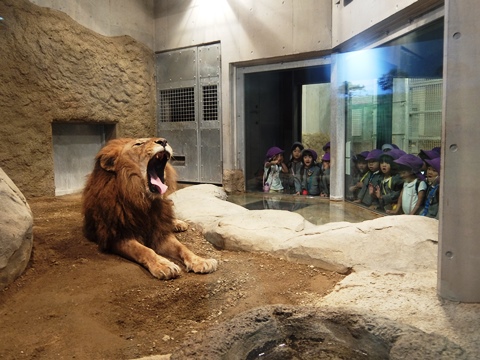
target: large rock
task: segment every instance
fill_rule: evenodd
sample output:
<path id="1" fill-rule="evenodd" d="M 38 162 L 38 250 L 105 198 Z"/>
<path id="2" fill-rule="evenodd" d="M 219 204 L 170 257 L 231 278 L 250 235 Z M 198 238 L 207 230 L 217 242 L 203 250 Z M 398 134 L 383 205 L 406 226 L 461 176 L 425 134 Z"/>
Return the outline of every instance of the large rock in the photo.
<path id="1" fill-rule="evenodd" d="M 31 255 L 33 243 L 33 236 L 32 232 L 33 222 L 33 217 L 29 206 L 24 196 L 0 167 L 0 274 L 0 289 L 4 288 L 14 281 L 25 270 Z"/>
<path id="2" fill-rule="evenodd" d="M 434 270 L 437 264 L 438 221 L 427 217 L 408 215 L 383 217 L 358 223 L 336 222 L 317 226 L 307 221 L 299 214 L 281 210 L 248 210 L 238 205 L 225 201 L 226 195 L 223 189 L 212 185 L 198 185 L 179 190 L 172 196 L 178 217 L 202 228 L 206 239 L 220 249 L 269 252 L 293 261 L 312 265 L 345 274 L 351 271 L 371 270 L 392 272 Z"/>

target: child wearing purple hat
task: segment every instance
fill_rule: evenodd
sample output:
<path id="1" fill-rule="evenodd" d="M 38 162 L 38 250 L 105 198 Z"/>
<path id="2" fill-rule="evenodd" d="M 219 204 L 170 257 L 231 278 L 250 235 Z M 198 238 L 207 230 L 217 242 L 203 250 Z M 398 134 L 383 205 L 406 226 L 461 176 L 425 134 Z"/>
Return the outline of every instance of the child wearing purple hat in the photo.
<path id="1" fill-rule="evenodd" d="M 359 191 L 362 189 L 364 180 L 367 175 L 368 167 L 366 159 L 369 153 L 368 151 L 364 151 L 352 157 L 352 160 L 354 164 L 354 168 L 351 176 L 349 182 L 348 192 L 347 196 L 348 200 L 353 201 L 357 200 Z"/>
<path id="2" fill-rule="evenodd" d="M 294 142 L 292 145 L 290 159 L 287 164 L 288 172 L 289 172 L 288 177 L 288 187 L 291 193 L 295 193 L 293 194 L 299 195 L 301 191 L 300 171 L 303 165 L 302 158 L 302 152 L 304 148 L 303 144 L 299 142 Z"/>
<path id="3" fill-rule="evenodd" d="M 425 159 L 427 166 L 426 175 L 427 181 L 426 198 L 424 208 L 420 215 L 438 219 L 439 217 L 439 181 L 440 165 L 441 159 L 438 157 L 433 159 Z"/>
<path id="4" fill-rule="evenodd" d="M 265 192 L 283 192 L 284 188 L 280 177 L 280 173 L 288 173 L 287 167 L 283 161 L 283 150 L 277 147 L 271 147 L 267 152 L 264 165 L 264 176 L 263 180 Z"/>
<path id="5" fill-rule="evenodd" d="M 403 179 L 404 183 L 398 200 L 396 209 L 387 210 L 387 214 L 396 215 L 402 212 L 405 214 L 414 215 L 418 214 L 421 212 L 427 186 L 421 173 L 423 162 L 419 157 L 411 154 L 406 154 L 393 161 L 398 165 L 399 176 Z"/>
<path id="6" fill-rule="evenodd" d="M 368 166 L 368 171 L 366 175 L 363 180 L 363 184 L 361 189 L 358 194 L 358 199 L 353 201 L 356 202 L 361 203 L 366 206 L 374 208 L 378 208 L 378 200 L 370 194 L 369 188 L 373 187 L 374 188 L 380 184 L 380 179 L 381 179 L 379 159 L 380 155 L 385 153 L 379 149 L 375 149 L 370 151 L 366 158 Z"/>
<path id="7" fill-rule="evenodd" d="M 302 156 L 303 166 L 301 172 L 302 195 L 311 195 L 316 196 L 320 195 L 320 180 L 321 170 L 316 161 L 318 156 L 316 152 L 312 149 L 304 149 L 302 152 Z"/>
<path id="8" fill-rule="evenodd" d="M 402 189 L 404 181 L 397 172 L 394 160 L 398 158 L 402 151 L 397 149 L 393 149 L 380 155 L 379 161 L 380 163 L 380 169 L 382 176 L 380 184 L 374 188 L 372 187 L 369 189 L 372 196 L 378 199 L 379 209 L 383 211 L 390 210 L 395 210 L 397 205 L 398 199 Z"/>
<path id="9" fill-rule="evenodd" d="M 320 177 L 320 196 L 325 197 L 329 197 L 330 195 L 330 165 L 331 167 L 330 160 L 330 153 L 328 152 L 323 155 L 322 160 L 322 171 Z"/>

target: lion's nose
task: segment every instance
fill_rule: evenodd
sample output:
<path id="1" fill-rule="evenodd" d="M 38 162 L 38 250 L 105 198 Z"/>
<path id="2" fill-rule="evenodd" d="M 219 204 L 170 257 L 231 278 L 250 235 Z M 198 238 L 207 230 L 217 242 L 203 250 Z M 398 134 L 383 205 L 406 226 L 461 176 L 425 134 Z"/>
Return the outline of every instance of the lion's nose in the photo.
<path id="1" fill-rule="evenodd" d="M 167 140 L 165 139 L 160 139 L 155 142 L 163 146 L 164 148 L 167 144 Z"/>

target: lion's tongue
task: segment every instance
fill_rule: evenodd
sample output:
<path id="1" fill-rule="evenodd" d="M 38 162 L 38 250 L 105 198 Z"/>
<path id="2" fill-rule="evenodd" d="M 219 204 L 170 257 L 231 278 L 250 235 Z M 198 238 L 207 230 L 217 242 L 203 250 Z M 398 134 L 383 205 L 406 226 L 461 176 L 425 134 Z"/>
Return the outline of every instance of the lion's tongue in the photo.
<path id="1" fill-rule="evenodd" d="M 155 173 L 156 172 L 151 172 L 150 174 L 151 180 L 150 178 L 151 183 L 157 187 L 160 193 L 160 194 L 164 194 L 167 191 L 168 187 L 169 186 L 165 185 Z"/>

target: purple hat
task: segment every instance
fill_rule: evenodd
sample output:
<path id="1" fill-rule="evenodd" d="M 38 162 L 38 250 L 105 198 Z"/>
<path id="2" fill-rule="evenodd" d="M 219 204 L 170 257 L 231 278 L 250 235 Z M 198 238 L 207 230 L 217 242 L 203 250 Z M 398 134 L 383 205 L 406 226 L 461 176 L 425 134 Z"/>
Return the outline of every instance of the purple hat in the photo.
<path id="1" fill-rule="evenodd" d="M 395 163 L 405 166 L 411 169 L 415 174 L 419 173 L 421 169 L 423 166 L 423 160 L 418 157 L 412 154 L 405 154 L 398 158 L 398 159 L 394 160 Z"/>
<path id="2" fill-rule="evenodd" d="M 330 148 L 330 141 L 328 142 L 324 145 L 322 149 L 324 150 L 322 151 L 326 151 L 327 148 Z"/>
<path id="3" fill-rule="evenodd" d="M 369 153 L 369 151 L 364 151 L 360 153 L 355 155 L 352 160 L 355 162 L 360 161 L 367 161 L 365 160 Z"/>
<path id="4" fill-rule="evenodd" d="M 406 154 L 403 150 L 399 149 L 392 149 L 392 150 L 385 152 L 384 152 L 379 156 L 381 157 L 388 156 L 395 160 Z"/>
<path id="5" fill-rule="evenodd" d="M 432 167 L 438 172 L 440 172 L 441 162 L 441 158 L 439 157 L 432 159 L 425 159 L 425 161 L 428 165 Z"/>
<path id="6" fill-rule="evenodd" d="M 433 159 L 440 157 L 440 148 L 434 148 L 431 150 L 421 150 L 419 156 L 422 156 L 422 154 L 424 158 Z"/>
<path id="7" fill-rule="evenodd" d="M 330 161 L 330 153 L 325 153 L 322 158 L 322 161 Z"/>
<path id="8" fill-rule="evenodd" d="M 275 156 L 284 152 L 283 150 L 277 147 L 272 147 L 267 150 L 266 158 L 267 160 L 273 158 Z"/>
<path id="9" fill-rule="evenodd" d="M 302 152 L 302 159 L 303 157 L 306 153 L 312 154 L 311 155 L 314 161 L 316 161 L 318 157 L 317 152 L 312 149 L 304 149 Z"/>
<path id="10" fill-rule="evenodd" d="M 382 150 L 378 149 L 374 149 L 372 150 L 371 150 L 366 158 L 366 161 L 378 161 L 379 157 L 384 153 Z"/>

